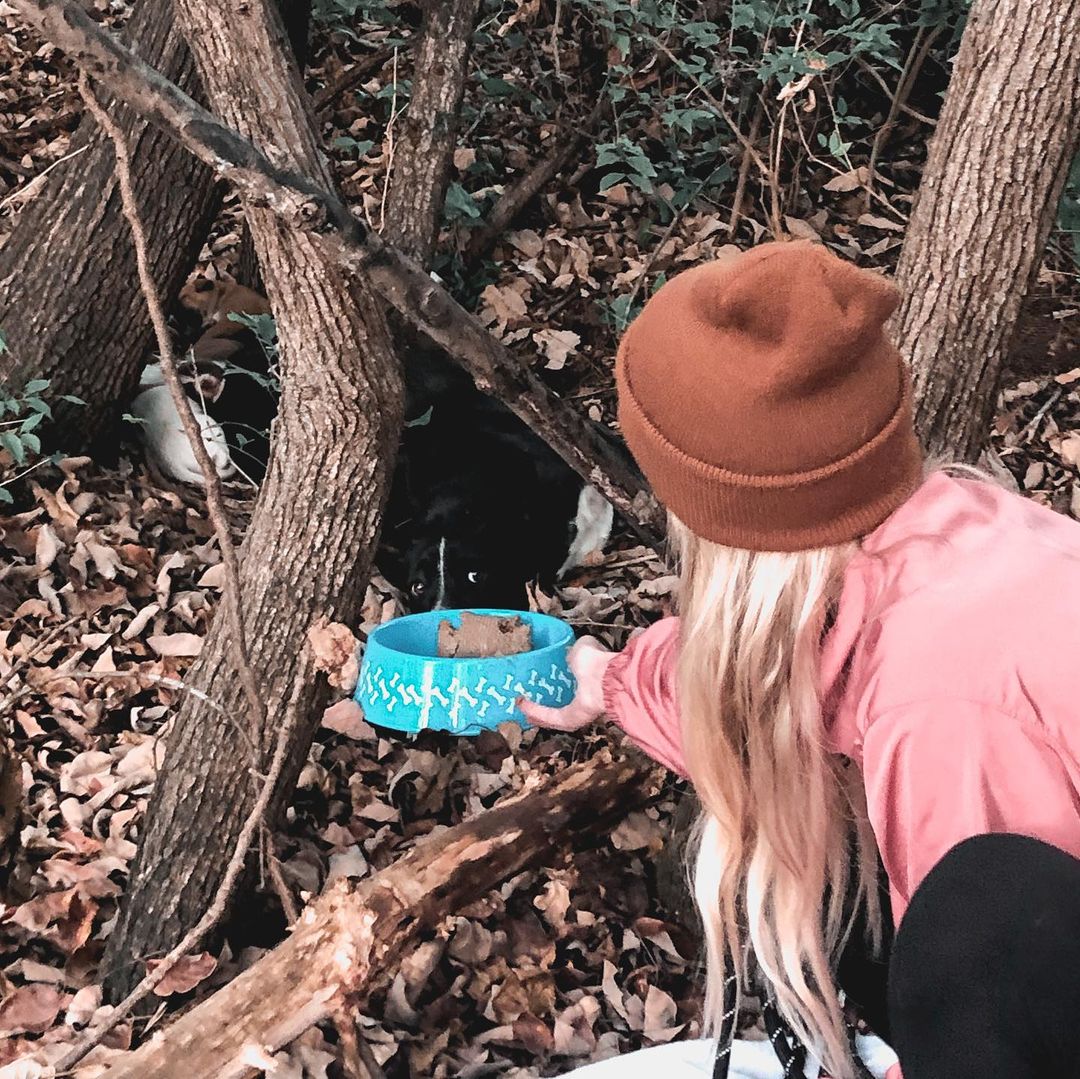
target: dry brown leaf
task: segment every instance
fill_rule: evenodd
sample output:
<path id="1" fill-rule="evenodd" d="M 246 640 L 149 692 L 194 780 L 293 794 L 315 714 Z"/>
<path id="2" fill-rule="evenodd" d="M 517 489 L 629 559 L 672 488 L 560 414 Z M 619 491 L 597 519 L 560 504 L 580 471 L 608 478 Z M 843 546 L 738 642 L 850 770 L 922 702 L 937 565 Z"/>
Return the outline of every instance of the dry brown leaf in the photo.
<path id="1" fill-rule="evenodd" d="M 326 709 L 323 714 L 321 725 L 325 728 L 359 741 L 375 741 L 376 731 L 364 721 L 362 710 L 357 702 L 351 698 L 337 702 Z"/>
<path id="2" fill-rule="evenodd" d="M 904 226 L 901 224 L 881 216 L 868 213 L 863 213 L 857 219 L 857 223 L 863 226 L 887 231 L 900 232 L 904 232 Z"/>
<path id="3" fill-rule="evenodd" d="M 533 338 L 541 352 L 547 357 L 546 368 L 552 370 L 561 370 L 566 364 L 568 359 L 581 342 L 581 338 L 577 333 L 567 330 L 558 330 L 543 329 L 534 331 Z"/>
<path id="4" fill-rule="evenodd" d="M 68 997 L 53 985 L 35 983 L 15 988 L 0 1004 L 0 1038 L 25 1033 L 41 1033 L 51 1027 Z"/>
<path id="5" fill-rule="evenodd" d="M 330 686 L 350 693 L 354 687 L 358 676 L 358 642 L 348 627 L 341 623 L 331 622 L 323 617 L 310 627 L 307 635 L 316 669 L 326 673 Z"/>
<path id="6" fill-rule="evenodd" d="M 153 635 L 148 638 L 147 642 L 155 653 L 163 657 L 194 657 L 200 653 L 203 643 L 203 637 L 192 633 L 167 634 Z"/>
<path id="7" fill-rule="evenodd" d="M 209 953 L 203 952 L 181 957 L 153 990 L 154 994 L 160 997 L 166 997 L 180 993 L 188 993 L 213 973 L 217 966 L 218 959 Z M 161 965 L 162 960 L 146 960 L 148 974 Z"/>
<path id="8" fill-rule="evenodd" d="M 853 191 L 866 185 L 869 176 L 868 169 L 864 166 L 860 166 L 833 178 L 824 185 L 824 190 L 843 193 Z"/>
<path id="9" fill-rule="evenodd" d="M 682 1030 L 682 1025 L 676 1025 L 677 1007 L 673 998 L 668 994 L 654 985 L 650 985 L 646 994 L 645 1005 L 644 1035 L 650 1040 L 656 1042 L 668 1042 Z"/>
<path id="10" fill-rule="evenodd" d="M 647 849 L 656 852 L 664 848 L 666 837 L 666 831 L 643 811 L 635 811 L 624 818 L 612 833 L 612 842 L 616 849 L 629 851 Z"/>

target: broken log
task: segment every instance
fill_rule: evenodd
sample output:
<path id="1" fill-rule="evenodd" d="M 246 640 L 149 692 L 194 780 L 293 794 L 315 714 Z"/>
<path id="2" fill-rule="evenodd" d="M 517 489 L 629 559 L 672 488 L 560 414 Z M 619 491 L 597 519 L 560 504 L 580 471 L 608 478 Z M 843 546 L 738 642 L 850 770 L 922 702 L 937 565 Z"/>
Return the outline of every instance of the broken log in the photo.
<path id="1" fill-rule="evenodd" d="M 644 803 L 660 787 L 657 767 L 636 755 L 612 761 L 605 754 L 572 766 L 539 787 L 514 796 L 472 819 L 427 837 L 393 865 L 358 885 L 338 884 L 305 910 L 289 938 L 221 989 L 138 1048 L 110 1065 L 109 1079 L 231 1079 L 243 1076 L 314 1024 L 329 1017 L 345 996 L 359 1006 L 379 976 L 389 972 L 405 947 L 421 933 L 523 870 L 543 863 L 570 835 L 601 834 L 631 809 Z"/>
<path id="2" fill-rule="evenodd" d="M 596 487 L 647 542 L 657 544 L 666 527 L 665 514 L 637 475 L 584 417 L 552 394 L 529 369 L 412 260 L 407 259 L 359 220 L 325 187 L 271 161 L 244 138 L 229 129 L 94 23 L 73 0 L 13 0 L 13 6 L 45 37 L 147 119 L 178 139 L 222 178 L 234 183 L 249 205 L 266 207 L 294 229 L 317 236 L 335 262 L 345 269 L 365 273 L 383 298 L 469 372 L 480 389 L 499 398 L 589 483 Z"/>

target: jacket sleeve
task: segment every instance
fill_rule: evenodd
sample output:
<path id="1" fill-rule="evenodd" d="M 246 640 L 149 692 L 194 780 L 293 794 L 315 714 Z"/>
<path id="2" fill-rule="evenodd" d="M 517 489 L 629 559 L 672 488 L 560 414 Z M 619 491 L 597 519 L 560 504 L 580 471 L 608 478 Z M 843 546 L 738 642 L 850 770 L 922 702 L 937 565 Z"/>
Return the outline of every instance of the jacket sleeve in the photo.
<path id="1" fill-rule="evenodd" d="M 978 834 L 1009 832 L 1035 837 L 1080 857 L 1080 806 L 1062 759 L 1040 726 L 977 702 L 948 700 L 888 711 L 868 725 L 863 744 L 863 764 L 869 814 L 891 887 L 894 919 L 898 924 L 915 890 L 936 863 L 958 842 Z"/>
<path id="2" fill-rule="evenodd" d="M 608 665 L 603 682 L 605 710 L 609 718 L 619 725 L 633 742 L 661 764 L 685 777 L 687 773 L 683 754 L 675 685 L 679 624 L 677 618 L 666 618 L 656 623 L 634 639 Z"/>

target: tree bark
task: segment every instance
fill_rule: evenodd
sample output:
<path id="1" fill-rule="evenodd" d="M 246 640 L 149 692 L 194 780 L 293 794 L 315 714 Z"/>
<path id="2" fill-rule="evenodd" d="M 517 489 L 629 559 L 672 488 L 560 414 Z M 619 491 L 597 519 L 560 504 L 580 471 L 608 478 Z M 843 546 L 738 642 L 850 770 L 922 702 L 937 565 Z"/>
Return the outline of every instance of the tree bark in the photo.
<path id="1" fill-rule="evenodd" d="M 112 147 L 89 117 L 84 117 L 70 145 L 74 157 L 55 168 L 36 197 L 22 210 L 0 253 L 0 323 L 9 337 L 10 351 L 0 357 L 0 384 L 17 387 L 31 379 L 48 378 L 56 424 L 67 448 L 112 428 L 119 419 L 119 405 L 134 388 L 152 340 L 152 330 L 137 280 L 134 251 L 114 179 Z M 153 272 L 167 303 L 174 297 L 192 265 L 221 200 L 211 171 L 124 104 L 111 107 L 133 151 L 137 191 L 146 219 Z M 192 94 L 198 83 L 188 48 L 174 27 L 170 0 L 140 0 L 122 37 L 139 56 Z M 84 399 L 86 408 L 56 399 L 65 392 Z"/>
<path id="2" fill-rule="evenodd" d="M 479 0 L 427 0 L 414 58 L 412 89 L 400 140 L 395 148 L 384 232 L 399 250 L 425 267 L 429 265 L 434 250 L 449 177 Z"/>
<path id="3" fill-rule="evenodd" d="M 525 868 L 541 864 L 574 833 L 597 835 L 649 797 L 656 771 L 643 757 L 608 763 L 599 757 L 571 767 L 539 788 L 514 797 L 468 821 L 419 842 L 405 857 L 357 887 L 337 886 L 309 907 L 288 939 L 229 984 L 109 1069 L 110 1079 L 225 1079 L 249 1075 L 260 1054 L 272 1053 L 327 1016 L 346 998 L 354 1009 L 394 964 L 408 942 Z"/>
<path id="4" fill-rule="evenodd" d="M 12 5 L 46 36 L 155 123 L 161 125 L 224 178 L 234 182 L 251 204 L 268 207 L 292 228 L 317 236 L 334 264 L 366 273 L 379 294 L 410 322 L 468 371 L 482 390 L 500 399 L 621 512 L 644 540 L 657 544 L 665 528 L 665 515 L 637 475 L 591 424 L 550 392 L 517 357 L 491 335 L 416 263 L 403 256 L 360 221 L 326 188 L 269 161 L 262 153 L 137 59 L 89 20 L 71 0 L 11 0 Z"/>
<path id="5" fill-rule="evenodd" d="M 251 662 L 261 682 L 266 709 L 259 759 L 292 709 L 299 719 L 269 816 L 271 821 L 290 796 L 325 704 L 327 684 L 316 672 L 305 636 L 316 617 L 354 621 L 366 586 L 402 417 L 402 388 L 381 305 L 361 278 L 350 279 L 312 235 L 293 231 L 271 212 L 246 204 L 245 209 L 277 322 L 283 387 L 267 476 L 258 498 L 243 553 L 241 595 Z M 215 891 L 254 797 L 251 750 L 243 733 L 243 700 L 231 662 L 226 621 L 214 622 L 188 680 L 202 692 L 187 695 L 177 717 L 144 824 L 126 898 L 105 959 L 110 993 L 121 994 L 139 979 L 138 960 L 168 949 L 199 919 Z M 316 143 L 298 71 L 291 58 L 278 12 L 268 0 L 227 0 L 209 7 L 198 0 L 176 0 L 177 17 L 186 30 L 211 102 L 226 121 L 272 153 L 279 165 L 330 191 L 333 183 Z"/>
<path id="6" fill-rule="evenodd" d="M 1080 143 L 1080 0 L 974 0 L 908 228 L 897 275 L 904 299 L 894 319 L 899 339 L 914 368 L 917 425 L 928 453 L 972 460 L 978 457 L 988 431 L 1000 374 L 1025 296 L 1040 264 L 1068 167 Z"/>

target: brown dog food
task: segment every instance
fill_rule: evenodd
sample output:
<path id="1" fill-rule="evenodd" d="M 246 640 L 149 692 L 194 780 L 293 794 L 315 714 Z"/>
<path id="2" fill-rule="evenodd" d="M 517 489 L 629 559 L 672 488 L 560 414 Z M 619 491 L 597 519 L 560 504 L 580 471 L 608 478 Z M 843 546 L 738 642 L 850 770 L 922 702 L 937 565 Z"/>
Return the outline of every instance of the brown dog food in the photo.
<path id="1" fill-rule="evenodd" d="M 532 647 L 531 629 L 519 616 L 503 617 L 488 615 L 478 615 L 466 612 L 461 615 L 460 627 L 455 627 L 448 621 L 441 621 L 438 631 L 437 656 L 448 658 L 472 658 L 511 655 L 530 651 Z"/>

